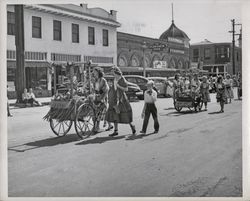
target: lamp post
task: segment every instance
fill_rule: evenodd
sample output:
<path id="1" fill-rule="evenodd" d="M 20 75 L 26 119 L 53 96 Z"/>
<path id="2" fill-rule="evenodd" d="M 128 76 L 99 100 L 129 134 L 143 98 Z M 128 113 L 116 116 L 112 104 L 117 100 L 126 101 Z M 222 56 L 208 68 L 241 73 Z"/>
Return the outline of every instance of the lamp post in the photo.
<path id="1" fill-rule="evenodd" d="M 147 48 L 145 40 L 142 45 L 143 53 L 143 76 L 146 77 L 146 71 L 145 58 L 145 49 Z"/>

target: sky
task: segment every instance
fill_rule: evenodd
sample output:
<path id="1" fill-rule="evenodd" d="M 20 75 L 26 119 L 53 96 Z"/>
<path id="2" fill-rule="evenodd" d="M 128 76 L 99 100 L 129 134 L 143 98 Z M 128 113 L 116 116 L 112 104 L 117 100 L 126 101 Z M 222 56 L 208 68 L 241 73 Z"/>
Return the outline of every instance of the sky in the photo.
<path id="1" fill-rule="evenodd" d="M 173 11 L 175 25 L 182 30 L 189 36 L 191 44 L 202 41 L 206 39 L 212 42 L 232 42 L 232 36 L 229 32 L 232 28 L 231 19 L 235 19 L 235 22 L 239 24 L 242 23 L 241 16 L 242 2 L 243 0 L 193 0 L 189 1 L 179 0 L 104 0 L 87 0 L 82 3 L 87 3 L 89 8 L 96 7 L 100 7 L 108 11 L 113 10 L 117 10 L 117 21 L 121 23 L 121 27 L 117 29 L 119 31 L 154 38 L 159 38 L 162 33 L 170 27 L 172 19 L 172 12 L 171 3 L 173 3 Z M 236 26 L 236 33 L 239 33 L 240 26 Z M 235 39 L 239 39 L 237 35 Z"/>

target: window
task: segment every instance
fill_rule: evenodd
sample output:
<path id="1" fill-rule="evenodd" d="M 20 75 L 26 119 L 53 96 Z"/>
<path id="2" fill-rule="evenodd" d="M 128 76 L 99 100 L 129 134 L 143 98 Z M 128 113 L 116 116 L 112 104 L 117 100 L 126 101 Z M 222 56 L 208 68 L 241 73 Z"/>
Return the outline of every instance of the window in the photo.
<path id="1" fill-rule="evenodd" d="M 109 45 L 108 34 L 108 30 L 103 29 L 103 46 L 108 46 Z"/>
<path id="2" fill-rule="evenodd" d="M 61 21 L 54 20 L 53 23 L 53 39 L 56 40 L 61 41 L 62 40 L 61 27 Z"/>
<path id="3" fill-rule="evenodd" d="M 72 42 L 75 43 L 79 43 L 79 25 L 77 24 L 72 24 Z"/>
<path id="4" fill-rule="evenodd" d="M 10 35 L 15 35 L 15 13 L 13 12 L 9 12 L 8 10 L 7 15 L 7 34 Z"/>
<path id="5" fill-rule="evenodd" d="M 206 59 L 210 59 L 210 49 L 206 48 L 205 50 L 204 48 L 204 58 Z"/>
<path id="6" fill-rule="evenodd" d="M 95 44 L 95 31 L 94 27 L 88 27 L 88 44 L 93 45 Z"/>
<path id="7" fill-rule="evenodd" d="M 198 62 L 199 54 L 199 49 L 193 49 L 193 62 Z"/>
<path id="8" fill-rule="evenodd" d="M 230 58 L 230 50 L 228 46 L 227 51 L 227 58 Z"/>
<path id="9" fill-rule="evenodd" d="M 35 38 L 41 38 L 41 18 L 39 17 L 32 16 L 32 37 Z"/>

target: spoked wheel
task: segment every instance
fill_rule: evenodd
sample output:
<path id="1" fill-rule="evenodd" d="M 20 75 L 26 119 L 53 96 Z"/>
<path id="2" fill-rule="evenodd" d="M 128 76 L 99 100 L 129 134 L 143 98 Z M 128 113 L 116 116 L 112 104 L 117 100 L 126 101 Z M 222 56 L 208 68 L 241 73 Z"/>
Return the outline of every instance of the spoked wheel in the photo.
<path id="1" fill-rule="evenodd" d="M 176 99 L 174 102 L 174 106 L 177 111 L 180 112 L 182 109 L 183 108 L 176 105 Z"/>
<path id="2" fill-rule="evenodd" d="M 73 122 L 69 120 L 60 122 L 58 120 L 54 119 L 50 119 L 50 126 L 53 132 L 58 136 L 65 136 L 69 131 L 71 127 Z"/>
<path id="3" fill-rule="evenodd" d="M 94 109 L 90 104 L 86 103 L 79 107 L 76 114 L 75 125 L 75 129 L 77 134 L 80 138 L 84 139 L 88 137 L 92 134 L 93 134 L 95 126 L 95 113 Z"/>

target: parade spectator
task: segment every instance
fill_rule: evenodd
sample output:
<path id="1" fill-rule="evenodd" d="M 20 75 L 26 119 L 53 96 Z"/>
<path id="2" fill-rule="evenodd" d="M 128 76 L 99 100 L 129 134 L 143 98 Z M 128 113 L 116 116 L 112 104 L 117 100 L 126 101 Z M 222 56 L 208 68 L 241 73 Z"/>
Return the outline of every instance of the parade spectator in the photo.
<path id="1" fill-rule="evenodd" d="M 132 109 L 128 99 L 125 93 L 128 89 L 127 81 L 126 80 L 122 75 L 122 74 L 121 70 L 117 67 L 113 67 L 112 72 L 114 76 L 114 82 L 110 92 L 109 92 L 112 98 L 113 97 L 112 101 L 109 102 L 109 105 L 106 117 L 108 117 L 105 119 L 109 122 L 113 122 L 114 124 L 114 132 L 108 136 L 114 136 L 118 135 L 118 125 L 119 123 L 124 124 L 129 124 L 131 128 L 133 136 L 137 133 L 135 127 L 132 122 L 133 122 L 133 118 Z"/>
<path id="2" fill-rule="evenodd" d="M 207 103 L 211 101 L 209 91 L 209 83 L 206 76 L 203 76 L 202 79 L 202 83 L 200 85 L 200 89 L 201 97 L 205 106 L 205 111 L 207 111 Z"/>
<path id="3" fill-rule="evenodd" d="M 29 90 L 28 94 L 29 100 L 28 100 L 30 104 L 31 102 L 32 107 L 35 103 L 36 106 L 41 106 L 41 103 L 40 102 L 36 100 L 35 94 L 33 93 L 33 89 L 31 88 L 29 88 Z"/>
<path id="4" fill-rule="evenodd" d="M 93 71 L 94 79 L 94 84 L 95 96 L 94 101 L 97 106 L 98 104 L 98 109 L 96 113 L 96 123 L 94 131 L 97 133 L 100 132 L 100 121 L 105 119 L 105 115 L 107 110 L 108 104 L 108 95 L 109 87 L 106 80 L 103 76 L 103 72 L 101 68 L 100 67 L 96 67 Z"/>
<path id="5" fill-rule="evenodd" d="M 219 76 L 217 80 L 217 84 L 216 89 L 217 89 L 217 93 L 216 98 L 218 103 L 219 101 L 221 109 L 220 112 L 224 112 L 224 104 L 226 100 L 225 91 L 225 84 L 224 84 L 222 76 Z"/>
<path id="6" fill-rule="evenodd" d="M 234 97 L 233 92 L 232 86 L 233 88 L 233 82 L 230 75 L 228 73 L 226 76 L 226 77 L 225 81 L 224 79 L 225 89 L 226 102 L 224 103 L 228 104 L 226 103 L 231 103 L 231 99 L 235 98 Z"/>
<path id="7" fill-rule="evenodd" d="M 178 72 L 175 76 L 175 79 L 173 81 L 173 100 L 175 105 L 175 101 L 176 99 L 179 95 L 180 93 L 181 95 L 182 91 L 183 84 L 180 79 L 180 75 Z"/>
<path id="8" fill-rule="evenodd" d="M 185 93 L 189 93 L 190 91 L 190 81 L 188 76 L 187 75 L 184 79 L 183 84 L 183 90 Z"/>
<path id="9" fill-rule="evenodd" d="M 143 121 L 143 126 L 141 131 L 140 132 L 140 133 L 145 134 L 147 129 L 148 123 L 150 116 L 151 113 L 154 120 L 154 133 L 158 133 L 159 129 L 159 124 L 157 114 L 157 109 L 155 103 L 157 99 L 157 93 L 153 88 L 154 83 L 151 79 L 147 84 L 147 89 L 144 94 L 144 107 L 141 116 L 144 120 Z"/>

